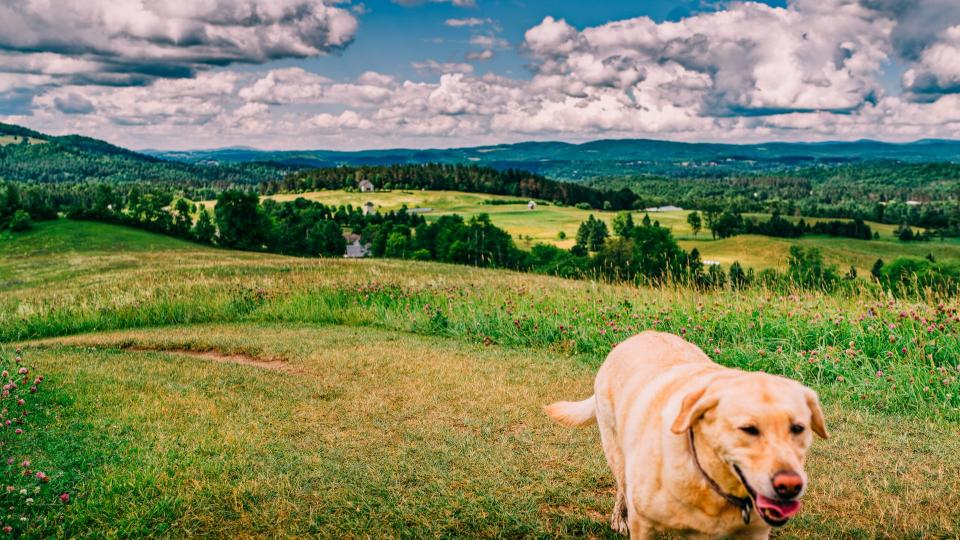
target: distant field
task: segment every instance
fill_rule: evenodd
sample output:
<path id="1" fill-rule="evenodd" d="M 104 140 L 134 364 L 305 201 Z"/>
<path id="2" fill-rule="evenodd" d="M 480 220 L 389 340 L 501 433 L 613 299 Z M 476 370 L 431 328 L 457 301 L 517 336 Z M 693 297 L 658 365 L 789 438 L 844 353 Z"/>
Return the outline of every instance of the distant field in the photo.
<path id="1" fill-rule="evenodd" d="M 380 211 L 396 210 L 405 205 L 409 208 L 432 208 L 431 212 L 424 214 L 428 221 L 451 213 L 467 217 L 481 213 L 488 213 L 495 224 L 511 233 L 520 247 L 527 248 L 536 243 L 549 243 L 565 248 L 572 247 L 578 226 L 591 214 L 610 223 L 617 213 L 540 204 L 535 210 L 529 210 L 525 204 L 485 205 L 484 200 L 520 200 L 514 197 L 447 191 L 398 191 L 365 193 L 347 192 L 339 190 L 277 195 L 269 197 L 279 201 L 288 201 L 300 197 L 333 205 L 350 204 L 358 207 L 368 201 L 373 202 Z M 893 237 L 896 226 L 869 222 L 870 227 L 881 235 L 880 241 L 864 241 L 844 238 L 810 237 L 795 240 L 758 236 L 742 236 L 721 240 L 712 240 L 708 230 L 703 230 L 695 237 L 686 220 L 690 211 L 650 212 L 651 219 L 672 230 L 685 249 L 697 248 L 705 259 L 728 265 L 735 261 L 756 269 L 785 267 L 790 245 L 822 248 L 827 261 L 838 265 L 844 270 L 854 264 L 860 273 L 868 272 L 878 257 L 888 261 L 898 256 L 925 256 L 929 253 L 938 258 L 960 258 L 960 242 L 902 243 Z M 635 212 L 634 219 L 639 223 L 645 212 Z M 764 214 L 747 214 L 758 219 L 769 218 Z M 805 218 L 808 222 L 825 221 L 817 218 Z M 565 240 L 558 239 L 561 231 L 567 235 Z M 790 217 L 794 222 L 801 218 Z"/>
<path id="2" fill-rule="evenodd" d="M 21 143 L 24 137 L 20 136 L 0 135 L 0 146 L 4 146 L 10 144 L 17 144 Z M 38 144 L 45 143 L 46 141 L 30 137 L 27 140 L 29 144 Z"/>
<path id="3" fill-rule="evenodd" d="M 899 256 L 925 257 L 929 254 L 940 260 L 960 258 L 960 244 L 956 240 L 923 242 L 869 241 L 820 236 L 797 239 L 787 239 L 753 235 L 742 235 L 720 240 L 680 241 L 681 246 L 688 250 L 696 246 L 704 259 L 716 261 L 726 266 L 735 261 L 752 268 L 786 268 L 790 245 L 821 248 L 827 262 L 838 265 L 841 271 L 845 271 L 852 265 L 856 267 L 860 275 L 866 275 L 879 257 L 887 263 Z"/>

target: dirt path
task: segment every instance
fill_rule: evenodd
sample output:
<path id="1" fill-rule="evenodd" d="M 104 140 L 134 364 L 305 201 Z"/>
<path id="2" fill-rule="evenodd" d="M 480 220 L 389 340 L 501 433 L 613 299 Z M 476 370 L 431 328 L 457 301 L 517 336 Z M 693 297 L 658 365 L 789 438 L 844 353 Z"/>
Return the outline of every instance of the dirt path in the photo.
<path id="1" fill-rule="evenodd" d="M 122 346 L 121 349 L 131 351 L 165 353 L 221 363 L 239 364 L 288 373 L 303 373 L 300 369 L 293 367 L 286 360 L 274 359 L 265 360 L 244 354 L 229 354 L 214 350 L 200 351 L 178 348 L 147 347 L 134 345 L 135 346 Z"/>

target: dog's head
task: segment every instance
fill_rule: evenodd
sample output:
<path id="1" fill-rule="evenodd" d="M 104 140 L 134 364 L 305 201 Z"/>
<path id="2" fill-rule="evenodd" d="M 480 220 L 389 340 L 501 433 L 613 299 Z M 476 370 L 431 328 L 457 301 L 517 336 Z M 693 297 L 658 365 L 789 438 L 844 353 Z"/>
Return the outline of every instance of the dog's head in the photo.
<path id="1" fill-rule="evenodd" d="M 744 373 L 733 377 L 716 379 L 684 397 L 679 413 L 670 429 L 675 433 L 684 434 L 695 425 L 698 431 L 697 446 L 706 445 L 730 468 L 732 474 L 739 478 L 750 495 L 759 514 L 768 525 L 781 526 L 799 511 L 801 498 L 808 484 L 804 464 L 814 433 L 825 439 L 828 435 L 816 392 L 795 381 L 762 373 Z"/>

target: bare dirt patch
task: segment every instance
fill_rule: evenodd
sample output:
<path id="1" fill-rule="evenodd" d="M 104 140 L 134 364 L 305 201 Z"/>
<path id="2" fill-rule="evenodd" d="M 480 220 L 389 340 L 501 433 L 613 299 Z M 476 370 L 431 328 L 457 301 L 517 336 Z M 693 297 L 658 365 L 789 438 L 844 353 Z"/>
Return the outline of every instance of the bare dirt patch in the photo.
<path id="1" fill-rule="evenodd" d="M 179 348 L 167 348 L 132 345 L 120 347 L 126 350 L 133 351 L 156 352 L 180 355 L 214 362 L 236 364 L 251 366 L 288 373 L 303 373 L 299 369 L 289 365 L 288 361 L 277 359 L 262 359 L 244 354 L 229 354 L 214 350 L 199 351 Z"/>

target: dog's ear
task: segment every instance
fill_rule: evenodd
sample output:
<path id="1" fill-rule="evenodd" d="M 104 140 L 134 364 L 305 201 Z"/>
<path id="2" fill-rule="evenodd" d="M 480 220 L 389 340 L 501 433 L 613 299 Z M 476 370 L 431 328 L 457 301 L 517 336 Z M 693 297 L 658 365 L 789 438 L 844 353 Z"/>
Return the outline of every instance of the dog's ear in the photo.
<path id="1" fill-rule="evenodd" d="M 812 390 L 806 388 L 806 401 L 812 415 L 811 422 L 811 429 L 824 440 L 830 437 L 826 427 L 824 418 L 817 394 Z"/>
<path id="2" fill-rule="evenodd" d="M 708 385 L 687 394 L 683 399 L 680 410 L 671 427 L 671 431 L 676 434 L 682 434 L 691 428 L 693 424 L 697 421 L 709 410 L 717 405 L 719 399 L 715 395 L 711 395 L 708 391 Z"/>

